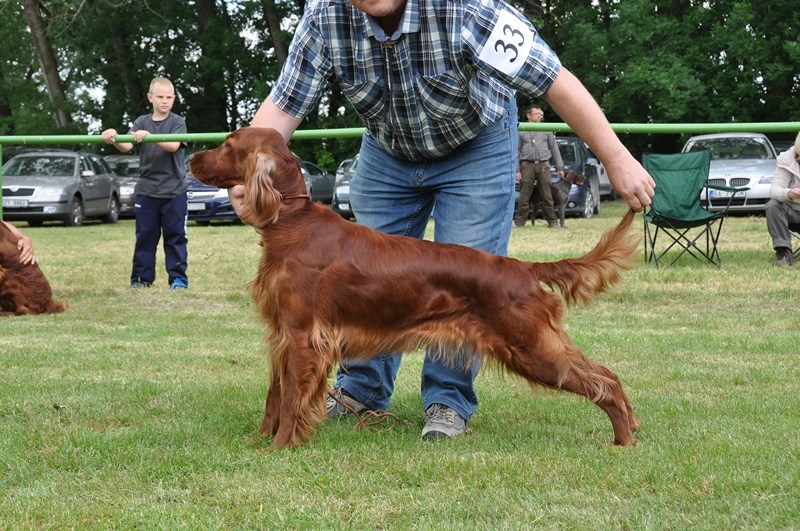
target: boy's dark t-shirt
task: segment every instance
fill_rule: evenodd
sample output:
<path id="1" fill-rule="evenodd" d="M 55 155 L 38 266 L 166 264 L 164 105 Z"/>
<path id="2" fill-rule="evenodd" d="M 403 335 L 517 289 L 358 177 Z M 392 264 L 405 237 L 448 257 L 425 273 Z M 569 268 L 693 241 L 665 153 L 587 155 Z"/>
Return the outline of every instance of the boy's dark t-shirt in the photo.
<path id="1" fill-rule="evenodd" d="M 185 143 L 181 143 L 181 147 L 173 153 L 166 152 L 153 143 L 144 142 L 139 146 L 140 174 L 135 187 L 135 194 L 159 198 L 172 198 L 185 192 L 189 186 L 186 180 L 186 164 L 184 158 Z M 184 118 L 171 112 L 163 121 L 153 121 L 152 114 L 142 115 L 136 119 L 128 134 L 144 129 L 152 134 L 179 134 L 188 132 Z"/>

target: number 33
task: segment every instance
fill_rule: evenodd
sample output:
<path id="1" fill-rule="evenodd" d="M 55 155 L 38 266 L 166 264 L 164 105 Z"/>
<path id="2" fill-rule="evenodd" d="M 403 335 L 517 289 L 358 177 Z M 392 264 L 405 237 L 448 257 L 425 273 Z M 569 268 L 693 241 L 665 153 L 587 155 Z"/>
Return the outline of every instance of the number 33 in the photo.
<path id="1" fill-rule="evenodd" d="M 518 58 L 519 54 L 518 48 L 523 46 L 525 43 L 525 37 L 523 33 L 516 29 L 512 28 L 508 23 L 503 26 L 503 37 L 512 42 L 511 44 L 502 39 L 495 40 L 494 50 L 508 55 L 514 55 L 508 60 L 511 64 Z"/>

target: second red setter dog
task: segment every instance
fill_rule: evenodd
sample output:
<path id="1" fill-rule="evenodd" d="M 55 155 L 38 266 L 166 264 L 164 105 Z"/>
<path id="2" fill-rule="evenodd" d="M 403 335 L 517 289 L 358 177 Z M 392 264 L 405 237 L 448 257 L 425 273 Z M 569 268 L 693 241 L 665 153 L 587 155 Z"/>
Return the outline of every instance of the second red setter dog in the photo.
<path id="1" fill-rule="evenodd" d="M 18 262 L 19 252 L 17 248 L 18 238 L 4 225 L 0 223 L 0 316 L 51 313 L 63 312 L 67 307 L 67 302 L 53 300 L 50 286 L 46 278 L 37 264 L 30 264 L 24 265 Z"/>
<path id="2" fill-rule="evenodd" d="M 445 346 L 471 345 L 484 359 L 492 360 L 535 385 L 566 390 L 586 397 L 608 413 L 614 432 L 614 445 L 634 445 L 633 431 L 640 426 L 617 376 L 604 365 L 591 361 L 569 338 L 562 324 L 563 300 L 542 285 L 558 288 L 568 303 L 585 302 L 617 281 L 620 269 L 629 267 L 637 244 L 629 232 L 634 215 L 632 211 L 585 256 L 548 263 L 528 263 L 464 247 L 384 234 L 344 220 L 328 209 L 309 200 L 298 164 L 279 132 L 261 128 L 245 128 L 231 133 L 219 148 L 194 154 L 190 167 L 194 177 L 218 187 L 246 186 L 240 217 L 260 231 L 263 254 L 253 288 L 254 300 L 267 326 L 271 373 L 261 433 L 274 435 L 273 448 L 300 445 L 324 418 L 328 376 L 335 363 L 344 357 L 365 359 L 386 351 L 405 351 L 423 344 Z"/>

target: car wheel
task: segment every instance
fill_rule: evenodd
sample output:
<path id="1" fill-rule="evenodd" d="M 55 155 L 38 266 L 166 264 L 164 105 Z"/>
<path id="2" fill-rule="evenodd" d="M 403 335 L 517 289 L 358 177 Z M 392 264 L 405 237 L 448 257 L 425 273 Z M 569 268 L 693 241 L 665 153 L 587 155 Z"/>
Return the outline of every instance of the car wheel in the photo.
<path id="1" fill-rule="evenodd" d="M 595 202 L 593 193 L 591 189 L 588 189 L 585 194 L 584 207 L 581 216 L 582 217 L 587 219 L 593 217 L 595 209 Z"/>
<path id="2" fill-rule="evenodd" d="M 119 201 L 116 196 L 112 196 L 110 204 L 110 208 L 108 212 L 102 219 L 103 223 L 113 224 L 118 222 L 120 209 Z"/>
<path id="3" fill-rule="evenodd" d="M 83 208 L 81 200 L 77 197 L 73 197 L 70 203 L 69 208 L 69 213 L 64 222 L 66 226 L 75 227 L 82 225 L 83 219 Z"/>

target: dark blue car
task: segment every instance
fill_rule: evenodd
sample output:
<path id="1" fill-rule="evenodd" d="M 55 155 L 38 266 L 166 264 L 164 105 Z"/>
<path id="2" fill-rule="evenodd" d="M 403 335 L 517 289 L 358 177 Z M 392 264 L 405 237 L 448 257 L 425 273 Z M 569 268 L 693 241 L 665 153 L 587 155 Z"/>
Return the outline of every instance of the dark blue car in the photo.
<path id="1" fill-rule="evenodd" d="M 186 175 L 189 185 L 187 192 L 188 202 L 188 220 L 193 221 L 200 225 L 207 225 L 214 221 L 240 222 L 239 218 L 232 207 L 227 190 L 202 183 L 189 174 Z"/>

